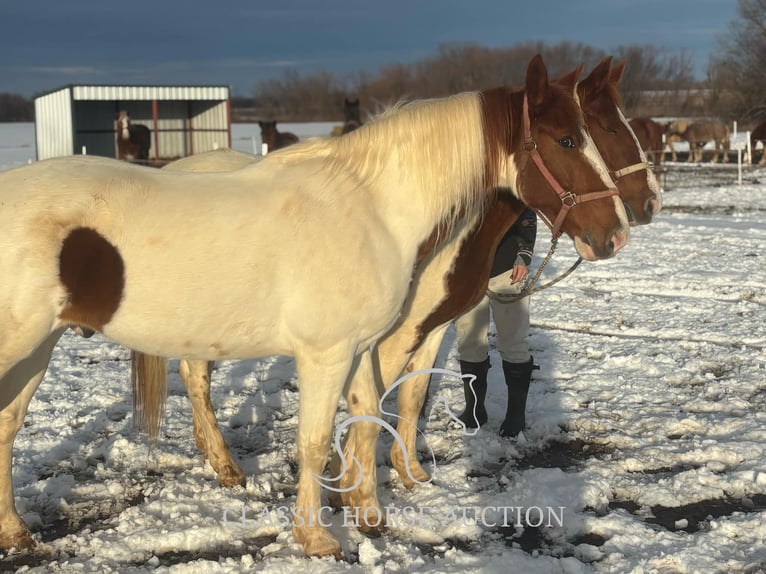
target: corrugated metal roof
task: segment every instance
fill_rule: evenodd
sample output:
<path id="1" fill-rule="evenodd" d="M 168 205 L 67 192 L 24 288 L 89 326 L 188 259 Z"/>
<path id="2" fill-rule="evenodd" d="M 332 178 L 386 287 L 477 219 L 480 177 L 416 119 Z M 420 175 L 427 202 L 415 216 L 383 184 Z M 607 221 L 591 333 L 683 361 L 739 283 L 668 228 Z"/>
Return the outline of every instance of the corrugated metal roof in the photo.
<path id="1" fill-rule="evenodd" d="M 224 100 L 229 99 L 230 87 L 223 85 L 205 85 L 193 86 L 161 85 L 106 85 L 84 84 L 72 85 L 70 84 L 38 95 L 36 99 L 45 97 L 51 94 L 63 91 L 71 91 L 73 100 L 164 100 L 168 101 L 177 100 Z"/>
<path id="2" fill-rule="evenodd" d="M 178 100 L 225 100 L 229 98 L 229 86 L 162 86 L 120 85 L 76 85 L 71 87 L 74 100 L 163 100 L 167 101 Z"/>

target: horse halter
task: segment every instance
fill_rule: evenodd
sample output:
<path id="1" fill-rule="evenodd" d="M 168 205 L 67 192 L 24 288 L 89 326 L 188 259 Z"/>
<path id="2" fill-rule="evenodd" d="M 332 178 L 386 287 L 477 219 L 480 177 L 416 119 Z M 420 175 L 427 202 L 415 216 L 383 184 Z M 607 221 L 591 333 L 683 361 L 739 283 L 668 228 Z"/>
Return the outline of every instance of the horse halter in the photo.
<path id="1" fill-rule="evenodd" d="M 533 293 L 547 288 L 557 283 L 566 277 L 577 268 L 582 261 L 582 256 L 578 258 L 572 266 L 558 277 L 539 287 L 535 287 L 542 274 L 543 270 L 552 257 L 556 249 L 558 240 L 562 233 L 561 226 L 570 209 L 579 203 L 618 195 L 618 191 L 615 187 L 600 191 L 587 193 L 579 195 L 564 190 L 555 177 L 548 169 L 538 151 L 536 142 L 531 135 L 531 130 L 527 96 L 525 92 L 523 103 L 523 122 L 524 138 L 523 149 L 531 158 L 543 176 L 560 197 L 562 202 L 562 207 L 553 223 L 539 210 L 534 210 L 551 230 L 552 236 L 549 252 L 531 279 L 527 279 L 519 294 L 499 294 L 487 289 L 486 294 L 489 298 L 502 303 L 509 303 L 528 296 Z M 643 168 L 642 164 L 635 164 L 611 174 L 620 177 Z M 523 165 L 519 172 L 519 178 L 523 169 Z"/>
<path id="2" fill-rule="evenodd" d="M 625 176 L 638 171 L 645 170 L 651 170 L 653 165 L 645 161 L 633 164 L 621 169 L 613 171 L 609 171 L 611 176 L 615 181 Z"/>
<path id="3" fill-rule="evenodd" d="M 553 238 L 558 239 L 562 233 L 561 228 L 564 220 L 570 209 L 577 204 L 618 195 L 618 190 L 614 187 L 599 191 L 577 195 L 564 189 L 547 167 L 537 148 L 537 145 L 531 134 L 531 125 L 528 106 L 528 99 L 525 92 L 523 103 L 523 134 L 524 140 L 523 149 L 531 158 L 544 178 L 555 191 L 562 201 L 562 207 L 553 223 L 539 210 L 535 210 L 551 231 Z M 637 164 L 619 171 L 642 169 Z"/>

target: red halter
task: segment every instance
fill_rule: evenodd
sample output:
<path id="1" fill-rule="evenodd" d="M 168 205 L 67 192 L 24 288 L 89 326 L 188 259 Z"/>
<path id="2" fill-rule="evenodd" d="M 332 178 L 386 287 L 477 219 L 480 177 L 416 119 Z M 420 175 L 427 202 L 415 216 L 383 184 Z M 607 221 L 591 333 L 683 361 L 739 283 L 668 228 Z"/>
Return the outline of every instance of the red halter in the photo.
<path id="1" fill-rule="evenodd" d="M 531 130 L 527 96 L 525 93 L 523 103 L 523 109 L 524 151 L 527 152 L 543 176 L 560 197 L 562 202 L 562 207 L 553 223 L 539 210 L 535 210 L 550 229 L 555 240 L 562 234 L 561 227 L 566 216 L 570 209 L 579 203 L 610 197 L 618 194 L 618 190 L 614 188 L 608 188 L 602 191 L 591 192 L 579 195 L 566 191 L 559 183 L 546 166 L 537 149 L 537 145 L 531 135 Z"/>

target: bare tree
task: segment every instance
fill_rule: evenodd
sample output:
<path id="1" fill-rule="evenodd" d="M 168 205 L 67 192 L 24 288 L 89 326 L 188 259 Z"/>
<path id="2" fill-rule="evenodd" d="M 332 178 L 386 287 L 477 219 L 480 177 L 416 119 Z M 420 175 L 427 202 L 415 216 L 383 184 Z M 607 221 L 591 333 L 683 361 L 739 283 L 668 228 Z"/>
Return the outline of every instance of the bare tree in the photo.
<path id="1" fill-rule="evenodd" d="M 8 93 L 0 93 L 0 122 L 29 122 L 34 120 L 34 105 L 31 101 L 18 94 Z"/>
<path id="2" fill-rule="evenodd" d="M 766 67 L 766 0 L 739 0 L 738 10 L 739 18 L 730 23 L 727 33 L 719 38 L 719 51 L 711 59 L 708 73 L 710 83 L 721 95 L 722 102 L 728 107 L 731 116 L 745 122 L 753 122 L 766 118 L 766 76 L 763 71 Z"/>

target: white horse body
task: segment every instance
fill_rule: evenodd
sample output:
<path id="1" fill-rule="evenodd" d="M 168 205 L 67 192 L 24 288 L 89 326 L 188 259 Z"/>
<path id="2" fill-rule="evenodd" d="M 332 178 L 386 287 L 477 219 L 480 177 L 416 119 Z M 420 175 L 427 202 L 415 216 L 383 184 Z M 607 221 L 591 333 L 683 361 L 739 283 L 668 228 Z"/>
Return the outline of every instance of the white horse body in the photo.
<path id="1" fill-rule="evenodd" d="M 410 188 L 407 200 L 378 202 L 335 177 L 332 182 L 319 181 L 312 189 L 306 183 L 322 158 L 286 168 L 282 162 L 264 162 L 245 170 L 213 176 L 180 174 L 147 168 L 140 170 L 107 159 L 80 157 L 45 161 L 0 177 L 2 193 L 23 198 L 23 211 L 16 213 L 10 197 L 2 199 L 7 206 L 0 213 L 2 233 L 0 260 L 7 270 L 25 267 L 39 277 L 57 276 L 59 245 L 73 228 L 87 227 L 96 231 L 117 248 L 125 264 L 124 296 L 114 317 L 102 330 L 105 335 L 129 347 L 149 353 L 197 359 L 245 358 L 267 354 L 292 354 L 299 346 L 326 347 L 357 333 L 358 342 L 365 347 L 389 326 L 395 317 L 391 312 L 406 295 L 418 244 L 430 235 L 436 222 L 424 217 L 402 217 L 402 204 L 418 209 Z M 60 284 L 52 295 L 52 308 L 20 309 L 28 328 L 37 315 L 50 333 L 51 318 L 59 316 L 68 295 Z M 56 222 L 56 236 L 38 231 L 34 220 L 25 220 L 24 212 Z M 56 189 L 56 204 L 29 211 L 30 204 L 49 201 L 48 189 Z M 397 207 L 391 219 L 400 221 L 399 226 L 388 224 L 381 203 Z M 22 190 L 20 178 L 34 181 L 34 188 Z M 210 275 L 199 270 L 211 270 L 219 289 L 210 289 Z M 405 236 L 418 238 L 407 249 Z M 3 288 L 0 297 L 10 297 L 11 291 Z M 305 249 L 312 245 L 321 256 Z M 346 313 L 351 304 L 357 312 Z M 274 296 L 290 292 L 289 298 Z M 327 194 L 324 184 L 334 188 Z"/>
<path id="2" fill-rule="evenodd" d="M 302 516 L 293 532 L 309 554 L 339 553 L 337 542 L 311 515 L 319 506 L 320 485 L 313 479 L 323 468 L 338 399 L 356 356 L 392 326 L 405 300 L 419 248 L 441 226 L 458 221 L 457 215 L 483 209 L 486 190 L 485 154 L 479 94 L 464 95 L 407 107 L 379 120 L 378 131 L 409 134 L 406 143 L 377 135 L 371 143 L 360 129 L 352 137 L 294 145 L 252 166 L 229 173 L 204 174 L 157 170 L 94 157 L 67 157 L 44 161 L 0 174 L 0 318 L 0 417 L 4 421 L 0 438 L 0 545 L 31 545 L 30 534 L 14 509 L 10 465 L 12 444 L 34 390 L 41 381 L 54 345 L 67 325 L 77 324 L 97 330 L 122 345 L 152 354 L 200 359 L 245 358 L 281 353 L 295 356 L 302 389 L 297 447 L 301 465 L 296 512 Z M 97 285 L 111 285 L 105 301 L 113 306 L 104 315 L 102 293 L 87 290 L 95 272 Z M 100 255 L 106 255 L 112 268 L 100 264 Z M 425 129 L 408 130 L 414 120 Z"/>

